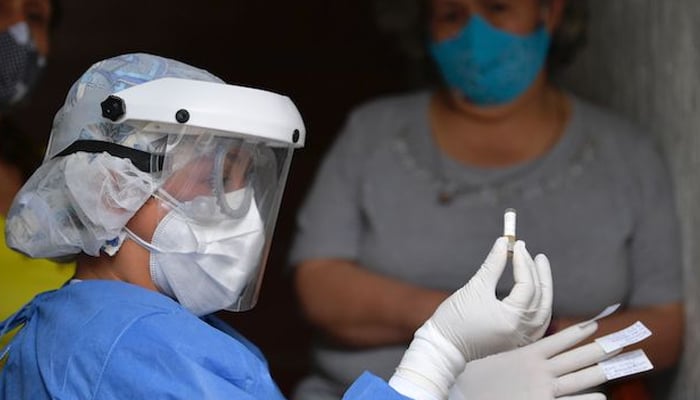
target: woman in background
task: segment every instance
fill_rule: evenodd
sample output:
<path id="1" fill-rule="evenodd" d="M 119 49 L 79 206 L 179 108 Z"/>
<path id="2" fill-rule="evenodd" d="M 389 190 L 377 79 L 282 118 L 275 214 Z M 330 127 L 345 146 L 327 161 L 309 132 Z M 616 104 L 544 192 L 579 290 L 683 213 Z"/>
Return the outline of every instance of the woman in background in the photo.
<path id="1" fill-rule="evenodd" d="M 641 319 L 655 334 L 641 346 L 659 371 L 674 365 L 680 354 L 683 326 L 680 244 L 670 178 L 660 155 L 651 139 L 630 123 L 561 89 L 552 78 L 580 41 L 581 22 L 571 18 L 580 2 L 561 0 L 431 0 L 412 10 L 407 2 L 392 2 L 414 18 L 402 21 L 400 14 L 390 14 L 392 27 L 413 26 L 413 32 L 425 32 L 429 53 L 443 84 L 432 89 L 378 99 L 355 109 L 323 164 L 298 218 L 298 231 L 290 262 L 296 266 L 296 286 L 303 309 L 320 334 L 313 350 L 314 373 L 300 385 L 295 398 L 307 400 L 333 399 L 364 368 L 389 377 L 416 329 L 457 286 L 461 276 L 473 274 L 479 257 L 502 227 L 495 222 L 508 206 L 518 209 L 518 234 L 534 249 L 547 248 L 552 262 L 556 296 L 551 332 L 590 317 L 609 304 L 621 303 L 624 310 L 603 321 L 597 335 L 610 333 Z"/>

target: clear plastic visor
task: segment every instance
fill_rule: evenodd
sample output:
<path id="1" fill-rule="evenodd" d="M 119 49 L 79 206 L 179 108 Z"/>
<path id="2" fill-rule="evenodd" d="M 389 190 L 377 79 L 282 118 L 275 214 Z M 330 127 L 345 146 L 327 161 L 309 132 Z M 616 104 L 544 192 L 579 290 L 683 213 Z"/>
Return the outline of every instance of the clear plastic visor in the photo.
<path id="1" fill-rule="evenodd" d="M 174 212 L 202 228 L 212 227 L 212 232 L 221 232 L 222 227 L 235 230 L 241 224 L 257 225 L 253 222 L 257 219 L 264 232 L 263 244 L 255 249 L 234 246 L 225 252 L 239 259 L 231 268 L 239 268 L 242 259 L 255 266 L 242 276 L 232 277 L 241 289 L 225 309 L 233 311 L 249 310 L 256 304 L 268 253 L 294 147 L 288 144 L 264 142 L 254 138 L 223 136 L 221 132 L 211 131 L 199 131 L 195 128 L 187 128 L 186 133 L 168 134 L 163 147 L 164 151 L 161 160 L 151 162 L 153 166 L 162 161 L 162 166 L 153 167 L 156 187 L 153 195 L 159 202 L 161 211 L 159 219 L 167 213 Z M 209 241 L 222 233 L 210 233 L 205 235 Z M 238 250 L 246 253 L 237 254 Z"/>
<path id="2" fill-rule="evenodd" d="M 217 136 L 214 132 L 205 132 L 198 134 L 177 134 L 169 135 L 158 180 L 159 184 L 154 196 L 175 209 L 184 216 L 200 224 L 215 223 L 222 220 L 242 218 L 248 213 L 253 197 L 262 214 L 269 216 L 275 193 L 283 188 L 282 166 L 287 163 L 288 154 L 280 154 L 280 149 L 273 149 L 263 143 L 248 139 Z"/>

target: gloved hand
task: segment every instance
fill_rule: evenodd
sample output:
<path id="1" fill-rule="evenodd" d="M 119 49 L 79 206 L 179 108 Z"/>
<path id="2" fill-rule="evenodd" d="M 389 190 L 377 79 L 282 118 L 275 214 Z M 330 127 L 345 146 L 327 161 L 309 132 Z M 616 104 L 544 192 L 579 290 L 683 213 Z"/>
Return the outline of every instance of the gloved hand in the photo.
<path id="1" fill-rule="evenodd" d="M 533 260 L 521 240 L 514 245 L 513 262 L 514 286 L 509 295 L 501 301 L 495 295 L 496 285 L 507 263 L 507 239 L 503 237 L 497 240 L 482 266 L 466 285 L 455 292 L 441 304 L 432 316 L 416 332 L 412 341 L 395 373 L 389 383 L 396 391 L 415 399 L 445 399 L 456 377 L 463 369 L 466 362 L 531 343 L 543 335 L 551 316 L 552 292 L 552 281 L 549 263 L 545 255 L 539 255 Z"/>
<path id="2" fill-rule="evenodd" d="M 594 333 L 597 329 L 597 323 L 593 322 L 583 327 L 576 325 L 525 347 L 491 356 L 468 363 L 464 371 L 458 378 L 449 395 L 449 400 L 554 400 L 605 400 L 603 393 L 593 393 L 568 396 L 603 383 L 607 380 L 602 368 L 595 363 L 613 356 L 622 350 L 606 354 L 601 346 L 595 342 L 561 353 Z"/>

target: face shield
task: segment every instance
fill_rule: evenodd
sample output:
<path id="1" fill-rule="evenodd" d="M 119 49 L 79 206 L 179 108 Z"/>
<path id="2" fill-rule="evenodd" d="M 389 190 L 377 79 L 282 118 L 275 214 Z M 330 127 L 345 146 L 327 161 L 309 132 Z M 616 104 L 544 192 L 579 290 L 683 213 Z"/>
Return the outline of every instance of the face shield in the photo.
<path id="1" fill-rule="evenodd" d="M 149 216 L 154 227 L 152 237 L 140 237 L 127 229 L 129 237 L 149 250 L 151 275 L 160 291 L 174 298 L 198 316 L 223 309 L 235 311 L 247 310 L 255 305 L 294 147 L 303 146 L 304 128 L 298 111 L 287 97 L 260 90 L 206 82 L 164 78 L 114 93 L 102 102 L 102 114 L 122 130 L 135 131 L 148 139 L 151 148 L 148 152 L 107 143 L 77 142 L 72 145 L 98 153 L 105 152 L 128 159 L 141 170 L 149 173 L 152 183 L 152 198 Z"/>
<path id="2" fill-rule="evenodd" d="M 289 98 L 271 92 L 226 84 L 207 72 L 176 61 L 141 53 L 124 55 L 101 61 L 91 66 L 71 88 L 64 104 L 55 117 L 44 162 L 15 197 L 6 222 L 7 246 L 32 257 L 63 259 L 81 253 L 96 257 L 113 255 L 120 251 L 123 241 L 130 237 L 150 251 L 150 273 L 158 289 L 198 315 L 225 309 L 236 311 L 249 309 L 255 304 L 294 147 L 303 147 L 305 132 L 301 116 Z M 130 234 L 126 225 L 135 220 L 151 222 L 147 229 L 137 229 L 141 236 Z"/>
<path id="3" fill-rule="evenodd" d="M 148 244 L 134 238 L 151 251 L 151 271 L 154 281 L 161 291 L 175 298 L 184 306 L 199 315 L 223 309 L 237 311 L 249 309 L 255 304 L 257 297 L 291 158 L 293 147 L 267 143 L 256 138 L 244 137 L 231 137 L 223 132 L 198 128 L 184 128 L 180 132 L 167 134 L 164 155 L 154 158 L 153 166 L 155 211 L 151 213 L 156 229 Z"/>
<path id="4" fill-rule="evenodd" d="M 287 97 L 259 90 L 235 86 L 166 78 L 130 88 L 114 94 L 102 103 L 103 115 L 119 123 L 130 125 L 142 134 L 161 138 L 160 150 L 151 154 L 148 162 L 154 186 L 153 195 L 156 211 L 151 213 L 155 227 L 152 238 L 131 237 L 151 251 L 151 275 L 158 288 L 198 315 L 225 309 L 233 311 L 247 310 L 255 305 L 294 148 L 303 145 L 304 127 L 298 111 Z"/>

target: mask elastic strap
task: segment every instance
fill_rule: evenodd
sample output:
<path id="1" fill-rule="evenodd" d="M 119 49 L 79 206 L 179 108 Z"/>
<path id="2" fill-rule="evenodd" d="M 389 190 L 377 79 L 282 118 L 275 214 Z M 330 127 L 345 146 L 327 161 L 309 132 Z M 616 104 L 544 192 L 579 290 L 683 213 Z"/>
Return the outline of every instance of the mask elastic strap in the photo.
<path id="1" fill-rule="evenodd" d="M 183 203 L 178 200 L 166 191 L 160 188 L 159 188 L 151 195 L 155 198 L 168 205 L 174 209 L 179 207 Z"/>
<path id="2" fill-rule="evenodd" d="M 147 242 L 129 229 L 129 228 L 125 227 L 123 228 L 126 233 L 128 238 L 129 238 L 145 249 L 152 252 L 157 252 L 162 253 L 164 252 L 160 249 L 159 249 L 150 243 Z"/>
<path id="3" fill-rule="evenodd" d="M 160 292 L 172 298 L 177 300 L 175 295 L 169 285 L 167 280 L 163 275 L 162 270 L 155 268 L 153 263 L 151 260 L 150 268 L 150 272 L 153 282 Z M 147 242 L 133 232 L 129 228 L 125 227 L 123 229 L 127 236 L 143 248 L 153 253 L 164 253 L 160 249 Z"/>

